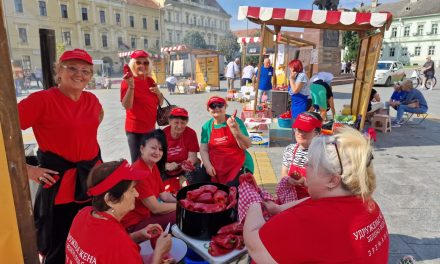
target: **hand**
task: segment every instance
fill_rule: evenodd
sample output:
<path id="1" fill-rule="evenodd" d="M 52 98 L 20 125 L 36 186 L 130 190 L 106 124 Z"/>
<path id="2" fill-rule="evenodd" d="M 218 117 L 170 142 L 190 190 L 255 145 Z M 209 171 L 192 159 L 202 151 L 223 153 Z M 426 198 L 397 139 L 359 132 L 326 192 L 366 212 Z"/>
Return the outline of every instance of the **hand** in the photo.
<path id="1" fill-rule="evenodd" d="M 232 116 L 227 119 L 227 125 L 228 125 L 230 129 L 232 134 L 235 136 L 239 133 L 239 126 L 235 119 L 236 118 Z"/>
<path id="2" fill-rule="evenodd" d="M 156 243 L 156 248 L 155 246 L 154 252 L 155 256 L 157 253 L 162 259 L 163 257 L 163 256 L 171 250 L 172 242 L 172 238 L 171 234 L 169 234 L 161 233 Z"/>
<path id="3" fill-rule="evenodd" d="M 151 235 L 147 232 L 150 230 L 156 227 L 162 230 L 161 226 L 158 224 L 149 224 L 144 228 L 134 232 L 130 234 L 131 237 L 133 241 L 137 242 L 135 243 L 140 243 L 145 241 L 151 239 Z"/>
<path id="4" fill-rule="evenodd" d="M 266 208 L 269 213 L 273 215 L 277 214 L 281 211 L 279 207 L 279 205 L 272 201 L 265 201 L 267 202 L 263 202 L 264 207 Z"/>
<path id="5" fill-rule="evenodd" d="M 180 166 L 179 164 L 175 162 L 170 162 L 172 163 L 166 163 L 165 166 L 166 171 L 173 171 L 179 168 Z"/>
<path id="6" fill-rule="evenodd" d="M 134 78 L 132 76 L 127 78 L 124 78 L 125 76 L 125 74 L 123 78 L 125 79 L 126 83 L 127 82 L 129 89 L 134 89 Z"/>
<path id="7" fill-rule="evenodd" d="M 150 233 L 149 235 L 149 231 L 150 231 L 157 228 L 161 230 L 162 233 L 163 231 L 163 230 L 161 226 L 162 225 L 156 224 L 151 224 L 147 225 L 144 229 L 141 230 L 144 230 L 146 234 L 146 236 L 148 236 L 147 240 L 148 239 L 152 238 L 151 237 Z"/>
<path id="8" fill-rule="evenodd" d="M 153 86 L 149 88 L 151 92 L 157 95 L 158 97 L 161 93 L 157 85 L 156 85 L 154 86 Z"/>
<path id="9" fill-rule="evenodd" d="M 292 185 L 304 185 L 305 179 L 306 178 L 302 177 L 301 178 L 297 180 L 291 177 L 288 178 L 288 183 Z"/>
<path id="10" fill-rule="evenodd" d="M 49 185 L 53 185 L 56 181 L 50 174 L 58 174 L 58 172 L 49 169 L 33 166 L 26 164 L 27 174 L 28 172 L 28 178 L 39 184 L 44 183 Z"/>
<path id="11" fill-rule="evenodd" d="M 215 177 L 216 176 L 216 172 L 214 167 L 210 164 L 204 164 L 206 171 L 211 177 Z"/>

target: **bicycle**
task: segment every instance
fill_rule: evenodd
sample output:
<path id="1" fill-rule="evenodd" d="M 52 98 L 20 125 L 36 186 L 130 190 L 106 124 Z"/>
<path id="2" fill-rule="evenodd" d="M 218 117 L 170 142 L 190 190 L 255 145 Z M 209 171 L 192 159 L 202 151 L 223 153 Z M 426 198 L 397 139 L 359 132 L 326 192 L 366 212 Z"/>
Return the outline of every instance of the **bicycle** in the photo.
<path id="1" fill-rule="evenodd" d="M 421 85 L 423 82 L 422 77 L 424 74 L 419 69 L 415 69 L 412 74 L 411 79 L 411 80 L 413 84 L 413 88 L 421 89 L 422 89 Z M 437 81 L 435 77 L 433 77 L 431 78 L 426 80 L 425 85 L 425 89 L 428 90 L 432 90 L 436 84 Z M 420 88 L 419 87 L 420 85 Z"/>

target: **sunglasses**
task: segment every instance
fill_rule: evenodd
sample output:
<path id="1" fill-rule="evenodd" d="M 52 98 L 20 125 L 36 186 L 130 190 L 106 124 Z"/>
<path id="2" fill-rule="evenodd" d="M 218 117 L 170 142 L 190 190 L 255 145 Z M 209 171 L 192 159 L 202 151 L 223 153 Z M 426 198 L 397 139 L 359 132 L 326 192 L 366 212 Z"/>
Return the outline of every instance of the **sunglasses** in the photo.
<path id="1" fill-rule="evenodd" d="M 92 75 L 93 73 L 93 71 L 86 69 L 79 69 L 73 66 L 64 65 L 60 66 L 65 69 L 68 72 L 73 75 L 75 75 L 79 73 L 84 76 L 88 77 Z"/>
<path id="2" fill-rule="evenodd" d="M 213 103 L 209 105 L 209 108 L 213 109 L 218 108 L 222 108 L 226 105 L 222 103 Z"/>
<path id="3" fill-rule="evenodd" d="M 142 65 L 143 63 L 144 66 L 148 66 L 149 64 L 149 62 L 147 61 L 142 61 L 144 62 L 140 61 L 136 61 L 136 63 L 135 61 L 136 65 Z"/>
<path id="4" fill-rule="evenodd" d="M 339 162 L 341 170 L 340 175 L 343 175 L 343 168 L 341 159 L 338 148 L 336 140 L 334 137 L 329 137 L 329 143 L 335 146 L 335 148 Z"/>

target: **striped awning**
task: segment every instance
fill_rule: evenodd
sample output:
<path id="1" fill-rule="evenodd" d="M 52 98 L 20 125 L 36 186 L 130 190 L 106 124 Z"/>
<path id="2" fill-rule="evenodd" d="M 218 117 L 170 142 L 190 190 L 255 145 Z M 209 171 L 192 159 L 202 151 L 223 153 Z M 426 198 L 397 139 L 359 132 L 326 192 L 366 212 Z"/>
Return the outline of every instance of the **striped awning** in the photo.
<path id="1" fill-rule="evenodd" d="M 284 8 L 260 7 L 244 6 L 239 6 L 238 17 L 239 20 L 247 19 L 259 24 L 273 25 L 299 27 L 316 28 L 343 30 L 370 30 L 390 25 L 392 18 L 391 13 L 374 13 L 366 12 L 364 13 L 358 12 L 315 10 L 288 9 Z"/>
<path id="2" fill-rule="evenodd" d="M 161 52 L 166 52 L 181 51 L 187 49 L 186 45 L 176 45 L 178 46 L 167 47 L 163 47 L 161 48 Z"/>
<path id="3" fill-rule="evenodd" d="M 118 55 L 120 57 L 126 57 L 131 55 L 135 50 L 131 50 L 133 51 L 129 51 L 119 52 Z M 159 54 L 155 54 L 146 52 L 149 54 L 150 58 L 157 59 L 161 58 L 163 57 Z"/>
<path id="4" fill-rule="evenodd" d="M 251 43 L 259 43 L 261 41 L 260 38 L 261 37 L 239 37 L 238 39 L 237 37 L 237 42 L 240 43 L 246 44 Z"/>

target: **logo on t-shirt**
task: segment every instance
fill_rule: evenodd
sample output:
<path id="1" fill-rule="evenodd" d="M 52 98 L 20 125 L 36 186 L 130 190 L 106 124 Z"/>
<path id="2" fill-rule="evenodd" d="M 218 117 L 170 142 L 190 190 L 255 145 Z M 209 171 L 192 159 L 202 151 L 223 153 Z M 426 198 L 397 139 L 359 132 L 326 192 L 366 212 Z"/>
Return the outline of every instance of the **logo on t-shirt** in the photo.
<path id="1" fill-rule="evenodd" d="M 220 144 L 226 143 L 228 140 L 228 136 L 222 136 L 224 137 L 214 138 L 215 145 L 216 143 L 217 145 Z"/>

